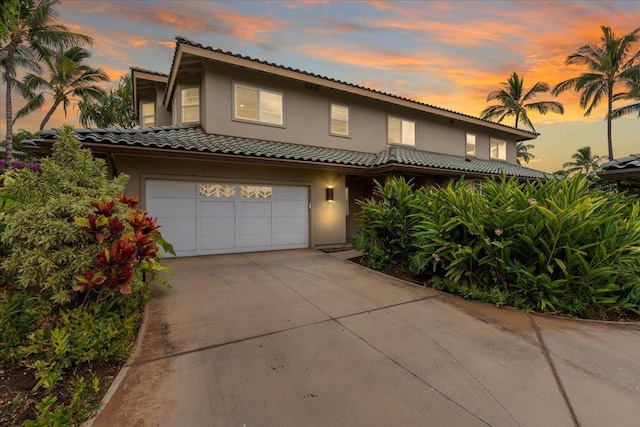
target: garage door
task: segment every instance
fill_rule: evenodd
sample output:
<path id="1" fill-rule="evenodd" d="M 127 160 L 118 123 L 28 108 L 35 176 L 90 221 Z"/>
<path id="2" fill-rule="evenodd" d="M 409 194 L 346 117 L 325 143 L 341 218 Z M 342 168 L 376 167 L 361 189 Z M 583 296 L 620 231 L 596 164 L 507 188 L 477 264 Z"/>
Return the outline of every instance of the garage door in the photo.
<path id="1" fill-rule="evenodd" d="M 158 180 L 147 180 L 146 206 L 150 216 L 157 217 L 164 237 L 173 244 L 178 256 L 183 256 L 301 248 L 308 248 L 308 188 L 303 186 L 237 184 L 220 182 L 189 182 Z"/>

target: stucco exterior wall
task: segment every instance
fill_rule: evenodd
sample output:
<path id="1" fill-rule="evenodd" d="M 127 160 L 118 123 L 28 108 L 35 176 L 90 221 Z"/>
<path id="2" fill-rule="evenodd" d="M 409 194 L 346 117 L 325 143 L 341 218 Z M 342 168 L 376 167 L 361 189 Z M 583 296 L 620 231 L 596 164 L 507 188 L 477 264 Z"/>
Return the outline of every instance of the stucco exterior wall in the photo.
<path id="1" fill-rule="evenodd" d="M 489 138 L 493 136 L 507 141 L 507 161 L 515 162 L 515 138 L 506 133 L 421 112 L 381 101 L 371 100 L 324 87 L 308 87 L 305 83 L 224 64 L 207 62 L 204 69 L 202 84 L 203 98 L 201 120 L 206 132 L 236 136 L 375 153 L 382 151 L 388 147 L 387 136 L 387 125 L 388 115 L 414 120 L 416 124 L 416 149 L 465 156 L 466 132 L 476 133 L 478 140 L 477 158 L 489 159 Z M 234 82 L 282 92 L 284 96 L 284 125 L 276 126 L 233 120 L 233 88 Z M 350 137 L 330 135 L 330 102 L 348 106 L 350 110 Z"/>
<path id="2" fill-rule="evenodd" d="M 345 220 L 346 205 L 345 200 L 345 177 L 343 173 L 326 170 L 230 163 L 211 161 L 188 160 L 122 155 L 117 155 L 115 161 L 118 172 L 129 174 L 130 180 L 125 190 L 127 195 L 137 195 L 140 199 L 142 208 L 145 208 L 145 182 L 149 179 L 188 180 L 194 181 L 203 180 L 233 183 L 243 183 L 293 185 L 303 185 L 309 187 L 310 215 L 310 247 L 345 244 L 346 229 Z M 326 187 L 334 187 L 334 201 L 326 201 Z"/>

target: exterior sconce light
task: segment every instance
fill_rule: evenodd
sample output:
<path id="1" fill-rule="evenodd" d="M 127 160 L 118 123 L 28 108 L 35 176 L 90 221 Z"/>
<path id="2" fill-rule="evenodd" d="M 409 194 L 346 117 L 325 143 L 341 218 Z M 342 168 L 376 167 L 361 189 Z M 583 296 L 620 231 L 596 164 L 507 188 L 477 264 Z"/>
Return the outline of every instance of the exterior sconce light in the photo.
<path id="1" fill-rule="evenodd" d="M 333 201 L 334 199 L 334 189 L 329 187 L 327 188 L 326 189 L 326 201 Z"/>

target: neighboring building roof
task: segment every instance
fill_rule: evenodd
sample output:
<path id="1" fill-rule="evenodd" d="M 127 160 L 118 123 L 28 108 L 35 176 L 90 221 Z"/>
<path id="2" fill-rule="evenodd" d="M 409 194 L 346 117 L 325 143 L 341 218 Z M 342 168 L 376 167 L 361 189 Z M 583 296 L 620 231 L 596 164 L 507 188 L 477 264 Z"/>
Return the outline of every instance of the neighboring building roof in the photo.
<path id="1" fill-rule="evenodd" d="M 160 72 L 150 70 L 138 67 L 130 67 L 131 72 L 136 72 L 163 77 L 168 78 L 169 76 L 168 74 Z"/>
<path id="2" fill-rule="evenodd" d="M 423 169 L 425 173 L 431 170 L 456 172 L 480 175 L 499 175 L 503 173 L 530 179 L 545 178 L 548 174 L 521 166 L 495 160 L 469 159 L 464 157 L 423 151 L 404 147 L 392 146 L 378 154 L 304 145 L 212 134 L 207 134 L 200 125 L 189 126 L 167 126 L 138 129 L 79 129 L 75 131 L 79 140 L 85 144 L 105 146 L 142 147 L 163 150 L 217 154 L 242 158 L 275 159 L 286 161 L 299 161 L 318 164 L 356 167 L 374 172 L 380 167 L 400 166 Z M 57 130 L 47 130 L 36 133 L 44 140 L 53 141 L 57 136 Z"/>
<path id="3" fill-rule="evenodd" d="M 601 165 L 602 170 L 599 174 L 600 177 L 607 179 L 611 179 L 625 181 L 629 181 L 640 182 L 640 154 L 631 154 L 633 155 L 612 160 Z"/>
<path id="4" fill-rule="evenodd" d="M 334 83 L 342 87 L 342 91 L 348 88 L 356 89 L 364 96 L 382 95 L 378 99 L 412 108 L 425 110 L 430 113 L 483 126 L 487 126 L 517 135 L 519 141 L 534 139 L 540 134 L 534 132 L 516 128 L 436 106 L 355 84 L 298 69 L 277 64 L 250 57 L 237 54 L 197 43 L 181 36 L 177 36 L 175 51 L 165 95 L 165 107 L 168 108 L 169 100 L 172 95 L 173 87 L 179 67 L 180 60 L 185 46 L 193 48 L 188 53 L 198 55 L 198 49 L 201 55 L 207 52 L 214 54 L 218 60 L 225 60 L 230 63 L 234 63 L 233 59 L 244 61 L 245 66 L 252 63 L 262 66 L 261 71 L 267 71 L 275 74 L 279 69 L 288 72 L 289 77 L 296 75 L 298 79 L 304 80 L 315 79 L 329 83 Z"/>

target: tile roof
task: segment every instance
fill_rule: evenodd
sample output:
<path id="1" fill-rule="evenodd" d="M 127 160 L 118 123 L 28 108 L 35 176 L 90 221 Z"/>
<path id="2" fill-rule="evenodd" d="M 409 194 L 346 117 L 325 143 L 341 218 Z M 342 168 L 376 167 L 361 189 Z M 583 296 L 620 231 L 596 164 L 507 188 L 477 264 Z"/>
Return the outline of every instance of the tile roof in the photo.
<path id="1" fill-rule="evenodd" d="M 392 165 L 401 165 L 468 173 L 499 175 L 503 173 L 528 178 L 545 178 L 548 174 L 528 168 L 500 161 L 477 159 L 465 159 L 465 157 L 417 150 L 412 148 L 392 146 L 377 154 L 347 150 L 220 135 L 206 133 L 200 125 L 189 126 L 167 126 L 137 129 L 76 129 L 76 135 L 82 143 L 95 143 L 105 145 L 116 145 L 165 149 L 260 158 L 268 158 L 360 167 L 368 169 Z M 43 139 L 56 139 L 57 130 L 47 130 L 36 133 Z"/>
<path id="2" fill-rule="evenodd" d="M 131 72 L 139 72 L 147 74 L 159 76 L 168 78 L 169 76 L 168 74 L 160 72 L 150 70 L 138 67 L 130 67 Z"/>
<path id="3" fill-rule="evenodd" d="M 632 154 L 632 155 L 625 157 L 620 158 L 604 163 L 600 166 L 605 172 L 608 171 L 614 172 L 621 169 L 625 169 L 640 168 L 640 154 Z"/>
<path id="4" fill-rule="evenodd" d="M 177 46 L 181 44 L 190 46 L 229 56 L 254 62 L 260 64 L 266 65 L 312 77 L 318 78 L 332 82 L 390 97 L 395 99 L 412 103 L 418 105 L 431 108 L 445 112 L 455 114 L 462 117 L 466 117 L 495 125 L 501 126 L 507 129 L 528 133 L 533 138 L 540 134 L 536 133 L 538 132 L 525 130 L 484 119 L 474 116 L 443 108 L 411 99 L 355 84 L 302 70 L 273 63 L 248 56 L 237 54 L 208 46 L 203 45 L 181 36 L 177 36 L 176 39 Z M 177 50 L 176 48 L 171 68 L 172 69 L 176 59 Z"/>
<path id="5" fill-rule="evenodd" d="M 392 146 L 386 150 L 378 154 L 373 166 L 377 166 L 386 165 L 394 163 L 406 165 L 442 169 L 464 172 L 496 175 L 504 173 L 508 175 L 515 175 L 527 178 L 546 178 L 547 174 L 536 170 L 502 161 L 473 158 L 418 150 L 410 148 Z"/>

